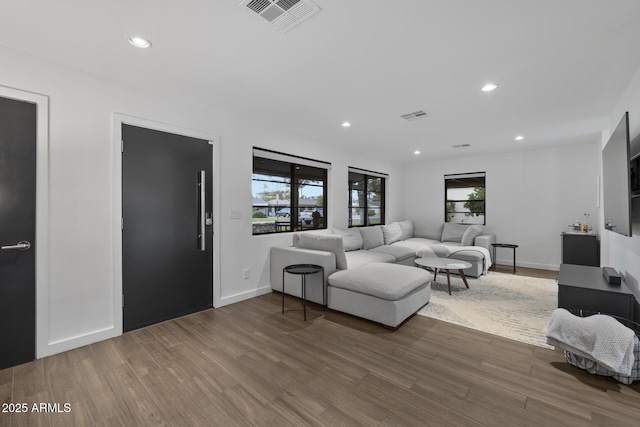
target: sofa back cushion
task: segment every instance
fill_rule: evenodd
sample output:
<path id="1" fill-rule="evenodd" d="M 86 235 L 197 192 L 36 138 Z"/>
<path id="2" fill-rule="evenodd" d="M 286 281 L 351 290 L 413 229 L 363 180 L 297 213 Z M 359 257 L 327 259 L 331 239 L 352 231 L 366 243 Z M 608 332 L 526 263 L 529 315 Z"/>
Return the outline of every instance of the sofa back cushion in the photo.
<path id="1" fill-rule="evenodd" d="M 413 237 L 425 238 L 428 239 L 441 241 L 443 226 L 443 222 L 417 221 L 413 221 Z"/>
<path id="2" fill-rule="evenodd" d="M 333 234 L 331 229 L 320 229 L 316 230 L 311 230 L 302 232 L 294 233 L 292 235 L 292 243 L 294 247 L 300 247 L 300 236 L 303 234 L 307 234 L 326 235 Z"/>
<path id="3" fill-rule="evenodd" d="M 397 241 L 402 240 L 402 230 L 398 222 L 394 222 L 387 225 L 381 226 L 382 231 L 383 235 L 383 241 L 385 245 L 389 245 Z"/>
<path id="4" fill-rule="evenodd" d="M 482 234 L 483 230 L 483 225 L 472 225 L 467 228 L 462 237 L 461 242 L 462 246 L 472 246 L 476 237 Z"/>
<path id="5" fill-rule="evenodd" d="M 384 239 L 381 226 L 368 226 L 360 228 L 360 230 L 363 240 L 363 250 L 371 249 L 375 247 L 382 246 L 384 243 Z"/>
<path id="6" fill-rule="evenodd" d="M 400 227 L 402 231 L 402 236 L 401 240 L 405 240 L 414 237 L 414 228 L 413 221 L 409 220 L 399 222 Z"/>
<path id="7" fill-rule="evenodd" d="M 335 254 L 336 262 L 336 269 L 343 270 L 347 269 L 347 262 L 343 245 L 342 236 L 336 235 L 328 235 L 308 233 L 300 233 L 299 238 L 300 236 L 299 248 L 331 252 Z"/>
<path id="8" fill-rule="evenodd" d="M 363 239 L 359 229 L 357 228 L 351 228 L 347 230 L 335 229 L 332 230 L 334 234 L 342 236 L 344 249 L 346 252 L 358 250 L 362 249 L 363 243 Z"/>
<path id="9" fill-rule="evenodd" d="M 462 242 L 462 238 L 465 232 L 469 227 L 468 225 L 449 223 L 445 223 L 442 231 L 441 242 L 453 242 L 460 243 Z"/>

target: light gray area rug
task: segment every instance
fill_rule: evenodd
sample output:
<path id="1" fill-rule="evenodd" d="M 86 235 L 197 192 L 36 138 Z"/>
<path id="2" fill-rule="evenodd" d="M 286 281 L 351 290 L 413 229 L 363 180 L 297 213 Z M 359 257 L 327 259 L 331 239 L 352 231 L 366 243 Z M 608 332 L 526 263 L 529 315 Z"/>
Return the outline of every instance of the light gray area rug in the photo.
<path id="1" fill-rule="evenodd" d="M 477 279 L 468 278 L 469 290 L 458 276 L 451 276 L 452 295 L 447 294 L 446 273 L 440 272 L 436 282 L 432 282 L 432 289 L 430 302 L 418 312 L 418 314 L 534 345 L 547 348 L 553 348 L 546 344 L 546 333 L 552 312 L 557 306 L 557 284 L 555 280 L 536 278 L 491 272 Z"/>

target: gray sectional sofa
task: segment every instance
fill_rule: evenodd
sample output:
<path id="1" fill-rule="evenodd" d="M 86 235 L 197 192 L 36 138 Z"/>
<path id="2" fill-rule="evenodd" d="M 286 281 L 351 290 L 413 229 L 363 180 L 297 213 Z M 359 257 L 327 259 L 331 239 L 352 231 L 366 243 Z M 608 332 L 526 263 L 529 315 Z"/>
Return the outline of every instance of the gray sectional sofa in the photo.
<path id="1" fill-rule="evenodd" d="M 414 266 L 415 257 L 429 252 L 428 248 L 436 248 L 439 254 L 441 249 L 452 258 L 461 259 L 469 262 L 473 265 L 465 270 L 465 274 L 474 277 L 484 274 L 491 265 L 490 251 L 491 243 L 495 243 L 495 235 L 482 235 L 483 227 L 456 224 L 413 221 L 401 221 L 382 226 L 352 228 L 347 230 L 333 229 L 309 231 L 294 234 L 292 245 L 272 247 L 270 255 L 270 277 L 272 290 L 281 292 L 283 288 L 283 268 L 292 264 L 315 264 L 323 267 L 329 308 L 366 318 L 394 327 L 429 301 L 429 284 L 425 271 Z M 323 290 L 319 274 L 307 278 L 307 299 L 320 304 L 323 300 Z M 291 275 L 285 275 L 285 293 L 301 297 L 299 278 Z M 424 286 L 413 285 L 408 294 L 393 296 L 395 306 L 389 305 L 386 299 L 395 292 L 393 288 L 406 287 L 407 283 L 421 281 Z M 372 264 L 398 264 L 408 269 L 388 268 L 379 266 L 362 268 Z M 391 282 L 396 283 L 381 283 L 383 277 L 405 277 Z M 363 303 L 373 297 L 382 301 Z M 380 305 L 389 307 L 388 312 L 381 311 Z M 367 288 L 366 283 L 371 283 L 371 293 Z M 398 301 L 402 302 L 402 307 L 398 308 Z M 369 309 L 380 313 L 369 313 Z"/>

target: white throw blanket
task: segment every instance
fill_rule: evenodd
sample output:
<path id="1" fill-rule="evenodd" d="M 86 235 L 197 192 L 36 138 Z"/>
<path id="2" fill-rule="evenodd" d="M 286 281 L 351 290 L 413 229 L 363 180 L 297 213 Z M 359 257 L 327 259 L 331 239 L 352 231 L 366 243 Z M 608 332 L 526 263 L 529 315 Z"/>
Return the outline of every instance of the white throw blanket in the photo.
<path id="1" fill-rule="evenodd" d="M 588 359 L 595 361 L 608 369 L 621 375 L 630 376 L 635 361 L 634 352 L 634 331 L 626 327 L 612 317 L 604 315 L 595 315 L 583 318 L 574 315 L 562 308 L 557 308 L 552 314 L 547 334 L 547 343 Z"/>
<path id="2" fill-rule="evenodd" d="M 465 251 L 473 251 L 480 252 L 484 257 L 483 274 L 487 274 L 489 268 L 492 264 L 490 253 L 486 248 L 479 246 L 449 246 L 445 244 L 439 244 L 435 245 L 431 245 L 424 247 L 417 251 L 416 256 L 418 257 L 431 258 L 435 257 L 440 258 L 447 258 L 458 252 Z M 451 257 L 455 259 L 455 256 Z"/>

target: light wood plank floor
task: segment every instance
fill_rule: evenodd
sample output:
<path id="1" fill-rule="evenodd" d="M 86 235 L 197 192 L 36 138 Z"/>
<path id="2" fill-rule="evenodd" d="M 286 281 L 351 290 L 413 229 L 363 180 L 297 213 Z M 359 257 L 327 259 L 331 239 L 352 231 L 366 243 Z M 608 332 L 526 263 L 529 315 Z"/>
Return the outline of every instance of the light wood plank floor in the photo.
<path id="1" fill-rule="evenodd" d="M 302 312 L 280 313 L 280 295 L 275 293 L 134 331 L 123 336 L 0 371 L 0 401 L 4 403 L 70 403 L 71 413 L 0 413 L 0 426 L 181 426 L 185 425 L 258 426 L 342 425 L 347 426 L 633 426 L 640 421 L 640 385 L 626 386 L 608 378 L 592 376 L 565 363 L 562 352 L 535 347 L 417 315 L 395 331 L 357 318 L 330 311 L 309 311 L 307 323 L 302 321 Z M 287 298 L 288 307 L 299 304 L 299 300 Z"/>

